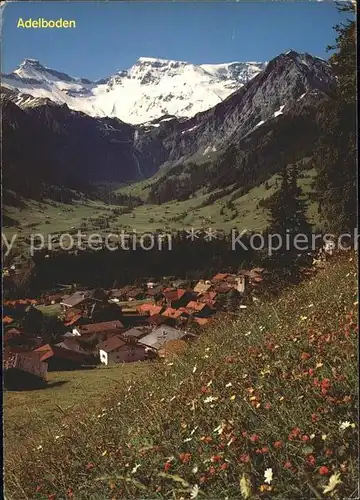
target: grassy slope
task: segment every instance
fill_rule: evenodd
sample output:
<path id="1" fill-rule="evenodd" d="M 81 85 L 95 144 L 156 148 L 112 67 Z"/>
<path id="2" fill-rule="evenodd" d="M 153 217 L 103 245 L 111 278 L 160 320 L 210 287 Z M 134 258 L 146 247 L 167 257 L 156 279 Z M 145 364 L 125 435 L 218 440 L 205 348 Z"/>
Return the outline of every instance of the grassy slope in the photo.
<path id="1" fill-rule="evenodd" d="M 333 498 L 357 497 L 357 420 L 356 404 L 357 398 L 356 258 L 345 255 L 330 264 L 315 277 L 292 289 L 273 301 L 255 304 L 239 315 L 218 322 L 183 356 L 171 363 L 157 364 L 157 371 L 109 394 L 102 416 L 89 404 L 86 412 L 70 422 L 67 429 L 42 432 L 43 450 L 29 449 L 27 454 L 10 457 L 7 470 L 8 498 L 27 498 L 37 490 L 36 499 L 73 497 L 78 499 L 133 498 L 187 498 L 199 488 L 198 497 L 211 499 L 266 498 L 289 499 L 326 498 L 324 490 L 331 476 L 339 479 L 332 492 Z M 271 467 L 273 474 L 271 485 L 264 483 L 264 471 Z M 340 430 L 340 423 L 349 421 L 348 429 Z M 53 440 L 56 433 L 61 433 L 61 439 Z"/>
<path id="2" fill-rule="evenodd" d="M 14 233 L 18 235 L 15 244 L 18 248 L 25 248 L 26 242 L 31 234 L 42 233 L 46 239 L 48 234 L 71 232 L 75 233 L 80 229 L 82 224 L 87 224 L 84 233 L 97 232 L 104 234 L 108 232 L 132 231 L 134 228 L 137 232 L 170 231 L 193 227 L 197 228 L 206 227 L 211 227 L 228 231 L 234 228 L 260 231 L 267 227 L 267 210 L 257 206 L 260 200 L 269 196 L 275 191 L 275 183 L 278 176 L 273 176 L 268 182 L 270 189 L 266 190 L 264 184 L 252 189 L 246 194 L 233 200 L 237 213 L 226 210 L 221 215 L 221 209 L 230 198 L 235 196 L 236 192 L 224 197 L 205 207 L 200 206 L 210 196 L 199 191 L 196 196 L 188 200 L 181 202 L 174 201 L 160 205 L 143 205 L 136 208 L 131 213 L 120 215 L 114 215 L 112 211 L 118 207 L 98 202 L 85 201 L 69 205 L 53 202 L 49 203 L 25 202 L 26 206 L 23 210 L 13 207 L 6 207 L 6 215 L 18 221 L 18 225 L 4 230 L 9 241 Z M 311 185 L 315 170 L 304 171 L 304 178 L 299 182 L 305 193 L 310 193 Z M 317 206 L 313 202 L 309 207 L 309 219 L 314 225 L 318 224 Z M 102 230 L 98 221 L 98 217 L 103 217 L 109 221 L 109 230 Z M 133 195 L 137 193 L 140 185 L 134 185 L 122 190 L 132 189 Z"/>
<path id="3" fill-rule="evenodd" d="M 90 401 L 93 410 L 100 406 L 103 398 L 107 392 L 132 380 L 137 376 L 147 371 L 149 365 L 136 363 L 109 367 L 100 367 L 90 370 L 67 371 L 61 372 L 49 372 L 47 377 L 49 385 L 46 389 L 42 389 L 30 391 L 13 391 L 4 393 L 4 410 L 6 453 L 7 457 L 13 457 L 18 455 L 20 449 L 30 446 L 28 438 L 39 440 L 57 426 L 68 419 L 75 418 L 78 413 L 86 412 Z"/>

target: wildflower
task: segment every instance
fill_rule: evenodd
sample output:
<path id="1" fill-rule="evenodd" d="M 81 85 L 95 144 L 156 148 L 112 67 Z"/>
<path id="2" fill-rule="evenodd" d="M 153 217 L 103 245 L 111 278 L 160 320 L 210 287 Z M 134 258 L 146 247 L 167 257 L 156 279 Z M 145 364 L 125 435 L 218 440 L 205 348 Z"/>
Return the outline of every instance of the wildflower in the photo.
<path id="1" fill-rule="evenodd" d="M 250 436 L 250 441 L 254 443 L 258 441 L 259 441 L 259 436 L 255 434 L 254 434 Z"/>
<path id="2" fill-rule="evenodd" d="M 209 468 L 209 473 L 210 475 L 214 475 L 216 472 L 215 468 L 212 466 Z"/>
<path id="3" fill-rule="evenodd" d="M 340 473 L 335 473 L 329 478 L 329 482 L 323 489 L 324 494 L 329 493 L 331 493 L 335 489 L 338 484 L 342 483 L 342 481 L 340 479 Z"/>
<path id="4" fill-rule="evenodd" d="M 264 406 L 266 410 L 267 409 L 271 409 L 272 406 L 270 402 L 266 402 Z"/>
<path id="5" fill-rule="evenodd" d="M 192 473 L 196 474 L 198 471 L 198 466 L 194 466 L 192 470 Z"/>
<path id="6" fill-rule="evenodd" d="M 231 401 L 234 401 L 236 399 L 236 395 L 232 395 L 230 398 Z"/>
<path id="7" fill-rule="evenodd" d="M 264 484 L 262 486 L 261 484 L 259 488 L 261 492 L 270 491 L 272 490 L 272 487 L 268 485 Z"/>
<path id="8" fill-rule="evenodd" d="M 196 498 L 197 498 L 199 492 L 199 488 L 198 485 L 194 485 L 192 489 L 191 490 L 190 497 L 192 500 Z"/>
<path id="9" fill-rule="evenodd" d="M 132 474 L 135 474 L 140 466 L 140 464 L 136 464 L 131 471 Z"/>
<path id="10" fill-rule="evenodd" d="M 277 448 L 281 448 L 283 443 L 281 442 L 283 441 L 275 441 L 273 444 L 274 447 Z"/>
<path id="11" fill-rule="evenodd" d="M 311 467 L 315 466 L 316 462 L 316 460 L 314 456 L 312 455 L 308 455 L 306 458 L 306 463 L 307 461 L 308 465 L 313 466 Z"/>
<path id="12" fill-rule="evenodd" d="M 244 454 L 240 456 L 239 459 L 240 461 L 244 463 L 248 463 L 250 460 L 250 456 L 248 454 Z"/>
<path id="13" fill-rule="evenodd" d="M 303 435 L 301 438 L 301 440 L 305 442 L 309 441 L 309 439 L 310 439 L 308 435 Z"/>
<path id="14" fill-rule="evenodd" d="M 318 419 L 319 418 L 314 412 L 311 416 L 311 419 L 314 424 Z"/>
<path id="15" fill-rule="evenodd" d="M 301 355 L 301 360 L 305 361 L 306 360 L 310 359 L 311 357 L 311 355 L 309 353 L 305 352 L 304 351 Z"/>
<path id="16" fill-rule="evenodd" d="M 289 469 L 293 468 L 292 467 L 292 465 L 290 461 L 286 461 L 284 464 L 284 468 Z"/>
<path id="17" fill-rule="evenodd" d="M 107 450 L 105 450 L 102 454 L 102 456 L 105 456 L 107 454 Z"/>
<path id="18" fill-rule="evenodd" d="M 197 365 L 195 365 L 192 371 L 192 373 L 195 373 L 197 370 Z"/>
<path id="19" fill-rule="evenodd" d="M 229 464 L 225 462 L 225 463 L 222 464 L 219 469 L 222 471 L 227 469 L 229 466 Z"/>
<path id="20" fill-rule="evenodd" d="M 322 434 L 321 438 L 324 442 L 327 438 L 327 435 L 326 434 Z"/>
<path id="21" fill-rule="evenodd" d="M 326 466 L 322 466 L 318 469 L 320 470 L 318 471 L 320 475 L 327 475 L 329 474 L 329 470 Z"/>
<path id="22" fill-rule="evenodd" d="M 349 421 L 345 421 L 343 422 L 339 425 L 339 429 L 342 431 L 346 430 L 347 428 L 351 426 L 351 423 Z"/>
<path id="23" fill-rule="evenodd" d="M 215 463 L 220 461 L 223 458 L 219 455 L 214 455 L 210 458 L 211 462 Z"/>
<path id="24" fill-rule="evenodd" d="M 58 436 L 57 434 L 54 439 L 57 440 L 60 438 L 59 434 Z"/>
<path id="25" fill-rule="evenodd" d="M 86 470 L 92 470 L 94 468 L 94 464 L 92 463 L 88 463 L 86 466 Z"/>
<path id="26" fill-rule="evenodd" d="M 171 468 L 171 464 L 170 462 L 166 462 L 164 465 L 164 471 L 167 472 L 169 472 L 167 471 Z"/>
<path id="27" fill-rule="evenodd" d="M 226 387 L 229 388 L 227 387 L 232 387 L 232 383 L 230 381 L 229 383 L 224 386 Z"/>
<path id="28" fill-rule="evenodd" d="M 245 500 L 249 499 L 251 495 L 251 483 L 248 477 L 244 473 L 242 477 L 240 480 L 240 490 L 241 494 L 244 499 Z"/>
<path id="29" fill-rule="evenodd" d="M 181 462 L 184 464 L 188 463 L 191 459 L 191 454 L 189 453 L 180 453 L 179 457 Z"/>
<path id="30" fill-rule="evenodd" d="M 70 486 L 67 491 L 67 493 L 68 497 L 72 498 L 73 496 L 73 490 Z"/>
<path id="31" fill-rule="evenodd" d="M 219 398 L 218 397 L 210 396 L 206 398 L 205 397 L 204 402 L 205 404 L 215 401 Z"/>
<path id="32" fill-rule="evenodd" d="M 273 477 L 273 473 L 272 468 L 267 468 L 264 473 L 265 483 L 270 484 L 271 484 Z"/>
<path id="33" fill-rule="evenodd" d="M 48 495 L 48 500 L 55 500 L 56 496 L 54 493 Z"/>

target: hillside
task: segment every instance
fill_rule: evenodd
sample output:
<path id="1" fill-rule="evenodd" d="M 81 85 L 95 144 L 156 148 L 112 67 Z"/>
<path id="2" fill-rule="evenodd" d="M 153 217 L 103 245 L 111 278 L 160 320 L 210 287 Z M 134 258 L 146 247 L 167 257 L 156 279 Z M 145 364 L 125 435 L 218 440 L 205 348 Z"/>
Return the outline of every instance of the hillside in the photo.
<path id="1" fill-rule="evenodd" d="M 89 402 L 86 410 L 67 420 L 65 428 L 58 420 L 50 430 L 28 432 L 28 451 L 20 455 L 15 452 L 7 457 L 7 498 L 12 499 L 23 498 L 51 499 L 138 498 L 293 498 L 342 498 L 357 497 L 357 337 L 356 255 L 344 254 L 331 261 L 314 277 L 268 301 L 258 302 L 231 317 L 223 318 L 204 334 L 198 344 L 189 347 L 185 355 L 171 361 L 154 365 L 153 373 L 108 390 L 103 399 L 101 413 Z"/>

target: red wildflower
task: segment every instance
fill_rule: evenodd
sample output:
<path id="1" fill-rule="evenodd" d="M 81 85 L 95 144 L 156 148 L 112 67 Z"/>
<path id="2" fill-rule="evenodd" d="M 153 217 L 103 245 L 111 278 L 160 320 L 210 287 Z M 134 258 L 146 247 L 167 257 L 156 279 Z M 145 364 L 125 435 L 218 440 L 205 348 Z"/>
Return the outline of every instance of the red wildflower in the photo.
<path id="1" fill-rule="evenodd" d="M 281 442 L 283 441 L 275 441 L 273 444 L 274 447 L 277 448 L 281 448 L 283 443 Z"/>
<path id="2" fill-rule="evenodd" d="M 301 431 L 300 428 L 296 427 L 293 429 L 292 429 L 288 437 L 289 440 L 291 440 L 295 439 L 299 437 Z"/>
<path id="3" fill-rule="evenodd" d="M 225 470 L 229 467 L 228 463 L 224 463 L 218 468 L 222 471 Z"/>
<path id="4" fill-rule="evenodd" d="M 205 394 L 210 392 L 210 389 L 208 387 L 204 386 L 201 388 L 201 392 Z"/>
<path id="5" fill-rule="evenodd" d="M 292 467 L 292 465 L 290 461 L 286 461 L 284 464 L 284 467 L 287 469 L 291 469 Z"/>
<path id="6" fill-rule="evenodd" d="M 37 486 L 35 491 L 38 492 L 40 492 L 42 488 L 42 487 L 43 486 L 39 485 Z"/>
<path id="7" fill-rule="evenodd" d="M 243 431 L 242 434 L 243 437 L 246 437 L 247 436 L 247 432 L 245 431 Z"/>
<path id="8" fill-rule="evenodd" d="M 210 460 L 211 460 L 211 462 L 215 463 L 221 461 L 222 459 L 223 458 L 219 455 L 213 455 Z"/>
<path id="9" fill-rule="evenodd" d="M 49 500 L 55 500 L 56 499 L 56 495 L 53 493 L 51 494 L 49 494 L 48 499 Z"/>
<path id="10" fill-rule="evenodd" d="M 94 468 L 94 464 L 92 463 L 88 463 L 86 466 L 86 470 L 90 470 Z"/>
<path id="11" fill-rule="evenodd" d="M 321 390 L 322 394 L 326 394 L 328 390 L 331 386 L 330 380 L 326 378 L 322 380 L 320 386 L 321 386 Z"/>
<path id="12" fill-rule="evenodd" d="M 326 456 L 328 457 L 333 455 L 333 451 L 330 449 L 326 449 L 325 452 L 325 456 Z"/>
<path id="13" fill-rule="evenodd" d="M 205 475 L 201 475 L 199 479 L 199 483 L 202 484 L 206 481 L 206 477 Z"/>
<path id="14" fill-rule="evenodd" d="M 244 454 L 240 456 L 239 459 L 241 462 L 248 463 L 250 460 L 250 456 L 248 454 Z"/>
<path id="15" fill-rule="evenodd" d="M 250 437 L 250 441 L 254 443 L 258 441 L 259 441 L 259 436 L 255 434 L 252 434 Z"/>
<path id="16" fill-rule="evenodd" d="M 310 439 L 311 438 L 307 435 L 303 435 L 302 437 L 301 435 L 301 440 L 305 442 L 309 441 Z"/>
<path id="17" fill-rule="evenodd" d="M 228 363 L 233 363 L 235 362 L 235 358 L 231 356 L 229 356 L 225 358 L 225 362 Z"/>
<path id="18" fill-rule="evenodd" d="M 179 457 L 181 462 L 185 464 L 189 462 L 191 459 L 191 454 L 189 453 L 180 453 Z"/>
<path id="19" fill-rule="evenodd" d="M 314 456 L 312 455 L 308 455 L 306 458 L 306 463 L 307 461 L 308 465 L 313 466 L 311 467 L 315 466 L 316 462 L 316 460 Z"/>
<path id="20" fill-rule="evenodd" d="M 312 422 L 315 423 L 318 419 L 319 418 L 314 412 L 311 416 Z"/>
<path id="21" fill-rule="evenodd" d="M 305 361 L 306 360 L 310 359 L 311 357 L 311 355 L 309 353 L 305 352 L 304 351 L 301 355 L 301 360 Z"/>
<path id="22" fill-rule="evenodd" d="M 311 368 L 309 368 L 308 373 L 311 377 L 314 373 L 314 370 Z"/>
<path id="23" fill-rule="evenodd" d="M 212 465 L 209 469 L 209 473 L 210 475 L 214 475 L 216 472 L 216 470 Z"/>
<path id="24" fill-rule="evenodd" d="M 330 471 L 329 470 L 326 466 L 321 466 L 318 471 L 320 475 L 328 475 Z"/>
<path id="25" fill-rule="evenodd" d="M 67 491 L 67 494 L 69 498 L 72 498 L 73 496 L 73 490 L 70 486 Z"/>
<path id="26" fill-rule="evenodd" d="M 164 465 L 164 469 L 166 473 L 171 467 L 171 463 L 170 462 L 166 462 Z"/>
<path id="27" fill-rule="evenodd" d="M 270 402 L 266 402 L 264 406 L 266 410 L 267 409 L 271 409 L 272 406 Z"/>

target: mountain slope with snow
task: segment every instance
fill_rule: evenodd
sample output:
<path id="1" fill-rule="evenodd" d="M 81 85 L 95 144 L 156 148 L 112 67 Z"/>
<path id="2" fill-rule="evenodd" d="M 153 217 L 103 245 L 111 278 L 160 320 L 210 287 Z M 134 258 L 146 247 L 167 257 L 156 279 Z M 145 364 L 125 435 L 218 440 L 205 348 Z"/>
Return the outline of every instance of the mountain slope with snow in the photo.
<path id="1" fill-rule="evenodd" d="M 30 105 L 34 106 L 41 99 L 48 99 L 59 104 L 67 104 L 69 108 L 96 117 L 114 117 L 128 123 L 137 124 L 148 122 L 166 115 L 189 118 L 199 112 L 206 111 L 222 101 L 266 68 L 266 63 L 256 62 L 240 62 L 196 65 L 185 62 L 142 57 L 129 70 L 121 71 L 108 78 L 94 82 L 86 79 L 74 78 L 66 74 L 43 66 L 37 60 L 27 59 L 12 73 L 2 75 L 2 85 L 19 93 L 18 105 L 23 106 Z M 24 101 L 22 93 L 37 99 L 36 103 L 31 103 L 28 98 Z"/>

